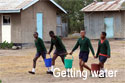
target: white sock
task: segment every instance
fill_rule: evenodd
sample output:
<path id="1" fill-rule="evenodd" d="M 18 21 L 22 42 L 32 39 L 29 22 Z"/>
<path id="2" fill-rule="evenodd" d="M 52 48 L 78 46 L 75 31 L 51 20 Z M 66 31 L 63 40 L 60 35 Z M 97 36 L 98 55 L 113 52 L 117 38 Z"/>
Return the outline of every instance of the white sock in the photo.
<path id="1" fill-rule="evenodd" d="M 51 70 L 53 73 L 54 69 L 54 65 L 51 66 Z"/>
<path id="2" fill-rule="evenodd" d="M 48 72 L 50 72 L 50 68 L 48 66 Z"/>
<path id="3" fill-rule="evenodd" d="M 35 72 L 35 68 L 32 68 L 32 72 Z"/>
<path id="4" fill-rule="evenodd" d="M 102 72 L 103 70 L 105 74 L 105 69 L 103 68 L 101 68 Z"/>
<path id="5" fill-rule="evenodd" d="M 66 72 L 69 73 L 69 69 L 66 69 Z"/>

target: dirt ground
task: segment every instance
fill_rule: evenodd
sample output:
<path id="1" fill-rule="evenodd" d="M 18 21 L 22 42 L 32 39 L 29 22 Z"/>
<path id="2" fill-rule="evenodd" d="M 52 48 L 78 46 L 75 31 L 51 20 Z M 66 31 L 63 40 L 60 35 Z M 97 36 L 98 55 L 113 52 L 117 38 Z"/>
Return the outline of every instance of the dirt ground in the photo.
<path id="1" fill-rule="evenodd" d="M 110 41 L 111 47 L 111 58 L 107 60 L 106 65 L 105 63 L 105 68 L 109 69 L 110 70 L 118 70 L 117 77 L 111 78 L 93 78 L 88 76 L 87 80 L 83 80 L 83 79 L 79 77 L 80 78 L 64 78 L 62 77 L 56 78 L 51 75 L 47 75 L 46 73 L 47 69 L 44 65 L 42 58 L 39 58 L 37 62 L 36 74 L 34 75 L 29 74 L 28 71 L 32 69 L 32 60 L 34 56 L 36 51 L 35 48 L 26 49 L 18 50 L 0 50 L 0 80 L 2 80 L 2 83 L 49 83 L 47 82 L 52 83 L 78 83 L 76 82 L 81 83 L 85 82 L 88 83 L 125 83 L 125 41 L 121 40 L 112 40 Z M 63 42 L 65 43 L 66 47 L 68 50 L 68 52 L 70 52 L 76 42 L 75 38 L 74 40 L 64 40 Z M 79 58 L 78 60 L 79 48 L 78 50 L 74 52 L 73 57 L 74 55 L 73 68 L 79 69 Z M 90 55 L 87 65 L 88 64 L 90 67 L 92 63 L 98 63 L 98 59 L 94 59 L 92 56 L 91 52 Z M 57 67 L 63 70 L 65 69 L 62 63 L 60 58 L 59 57 L 56 61 L 56 66 L 54 67 Z M 92 39 L 92 43 L 96 54 L 97 46 L 97 41 L 93 40 Z M 70 56 L 67 57 L 70 58 Z"/>

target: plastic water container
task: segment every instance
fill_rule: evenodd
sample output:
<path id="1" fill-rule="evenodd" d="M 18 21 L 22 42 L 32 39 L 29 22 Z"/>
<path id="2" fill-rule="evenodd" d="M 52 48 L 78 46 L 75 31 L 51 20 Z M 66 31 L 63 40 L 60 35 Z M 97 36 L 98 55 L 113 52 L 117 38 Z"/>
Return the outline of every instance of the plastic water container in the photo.
<path id="1" fill-rule="evenodd" d="M 99 64 L 94 64 L 96 63 L 92 64 L 91 63 L 91 68 L 92 72 L 97 71 L 95 72 L 99 71 L 98 72 L 100 71 L 100 67 Z"/>
<path id="2" fill-rule="evenodd" d="M 72 59 L 64 59 L 65 67 L 67 69 L 73 68 L 72 67 L 73 63 L 73 56 L 71 54 L 72 58 Z"/>
<path id="3" fill-rule="evenodd" d="M 47 67 L 51 67 L 52 61 L 51 55 L 50 54 L 50 58 L 48 58 L 44 59 L 45 65 Z"/>

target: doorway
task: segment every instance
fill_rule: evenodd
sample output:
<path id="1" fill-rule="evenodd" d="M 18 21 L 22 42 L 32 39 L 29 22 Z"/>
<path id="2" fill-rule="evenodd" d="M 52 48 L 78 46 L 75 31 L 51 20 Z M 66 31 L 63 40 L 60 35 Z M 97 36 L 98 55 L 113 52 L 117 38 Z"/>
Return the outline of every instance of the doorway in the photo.
<path id="1" fill-rule="evenodd" d="M 114 23 L 114 18 L 112 17 L 108 18 L 104 18 L 105 29 L 107 34 L 107 38 L 113 38 L 114 36 L 114 31 L 113 27 Z"/>
<path id="2" fill-rule="evenodd" d="M 3 15 L 2 18 L 2 42 L 7 41 L 5 42 L 11 43 L 11 17 L 8 15 Z"/>
<path id="3" fill-rule="evenodd" d="M 43 39 L 43 14 L 41 13 L 37 13 L 36 18 L 37 16 L 36 20 L 37 18 L 37 31 L 39 35 L 39 37 Z"/>

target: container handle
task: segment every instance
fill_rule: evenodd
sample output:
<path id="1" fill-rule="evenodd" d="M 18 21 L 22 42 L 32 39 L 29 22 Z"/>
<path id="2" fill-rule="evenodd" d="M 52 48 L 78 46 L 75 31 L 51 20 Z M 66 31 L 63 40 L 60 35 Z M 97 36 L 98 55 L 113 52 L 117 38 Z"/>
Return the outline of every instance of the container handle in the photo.
<path id="1" fill-rule="evenodd" d="M 49 55 L 51 59 L 51 55 L 49 53 Z"/>
<path id="2" fill-rule="evenodd" d="M 72 56 L 72 60 L 74 60 L 74 58 L 71 54 L 70 56 Z M 65 57 L 64 58 L 65 60 Z"/>
<path id="3" fill-rule="evenodd" d="M 51 55 L 50 54 L 46 54 L 50 56 L 51 59 Z"/>

